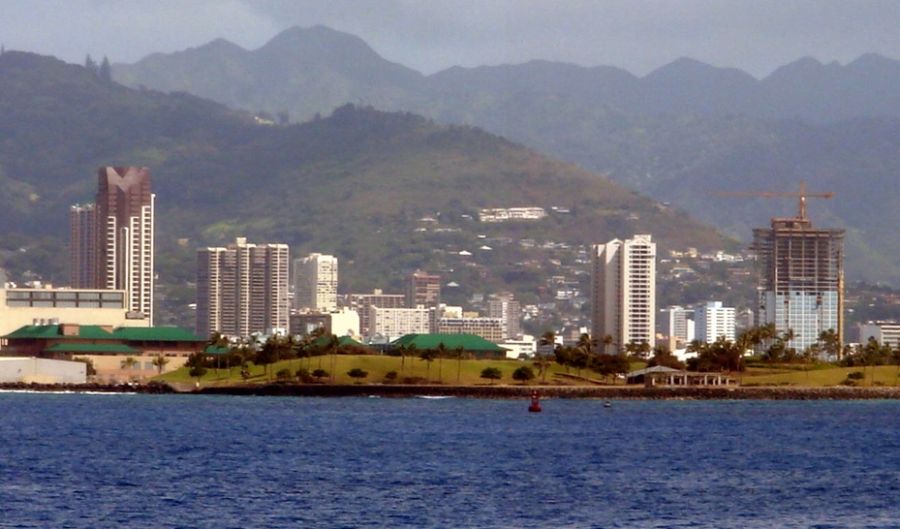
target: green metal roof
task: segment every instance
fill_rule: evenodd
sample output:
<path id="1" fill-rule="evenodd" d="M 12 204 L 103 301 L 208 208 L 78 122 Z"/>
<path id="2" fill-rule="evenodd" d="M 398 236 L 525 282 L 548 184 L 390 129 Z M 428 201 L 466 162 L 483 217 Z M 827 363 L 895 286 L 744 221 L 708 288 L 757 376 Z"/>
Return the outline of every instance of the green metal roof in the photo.
<path id="1" fill-rule="evenodd" d="M 88 354 L 92 353 L 107 354 L 135 354 L 140 353 L 140 351 L 127 345 L 107 343 L 102 344 L 86 343 L 57 343 L 45 349 L 45 352 L 79 353 Z"/>
<path id="2" fill-rule="evenodd" d="M 349 345 L 362 347 L 366 347 L 365 345 L 355 340 L 351 337 L 348 334 L 339 338 L 339 346 L 345 346 Z M 325 336 L 321 336 L 312 342 L 312 346 L 313 345 L 317 347 L 323 347 L 327 346 L 329 341 L 329 337 Z"/>
<path id="3" fill-rule="evenodd" d="M 48 339 L 59 338 L 63 336 L 61 332 L 61 325 L 26 325 L 3 337 L 6 339 Z M 93 325 L 79 325 L 79 332 L 77 336 L 67 336 L 67 338 L 100 339 L 114 339 L 113 335 L 99 326 Z"/>
<path id="4" fill-rule="evenodd" d="M 177 327 L 119 327 L 113 331 L 112 336 L 114 338 L 130 341 L 152 341 L 175 342 L 205 342 L 206 340 L 185 329 Z"/>
<path id="5" fill-rule="evenodd" d="M 442 342 L 447 350 L 454 350 L 461 346 L 465 351 L 476 352 L 501 352 L 507 350 L 479 336 L 471 334 L 408 334 L 396 340 L 390 344 L 395 347 L 408 346 L 413 345 L 419 350 L 436 349 Z"/>
<path id="6" fill-rule="evenodd" d="M 226 355 L 231 352 L 231 348 L 226 346 L 220 346 L 208 345 L 204 350 L 204 354 L 215 355 Z"/>

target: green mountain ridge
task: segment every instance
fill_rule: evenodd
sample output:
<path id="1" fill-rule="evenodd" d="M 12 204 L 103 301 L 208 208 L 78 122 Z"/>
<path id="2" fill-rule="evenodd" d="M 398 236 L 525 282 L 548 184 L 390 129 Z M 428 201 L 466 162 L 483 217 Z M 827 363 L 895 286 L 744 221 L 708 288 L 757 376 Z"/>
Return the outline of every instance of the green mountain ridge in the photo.
<path id="1" fill-rule="evenodd" d="M 811 206 L 815 224 L 848 229 L 848 278 L 900 283 L 900 236 L 895 228 L 900 222 L 895 193 L 884 192 L 895 187 L 900 169 L 900 61 L 870 53 L 844 65 L 802 58 L 759 80 L 735 68 L 718 68 L 683 57 L 641 78 L 619 68 L 579 66 L 548 61 L 470 68 L 455 67 L 427 76 L 382 58 L 358 37 L 321 27 L 289 29 L 258 50 L 249 51 L 220 42 L 199 57 L 187 52 L 154 56 L 132 65 L 113 65 L 114 76 L 129 85 L 145 84 L 165 90 L 186 90 L 247 111 L 287 112 L 301 121 L 349 102 L 362 102 L 383 110 L 412 111 L 443 123 L 476 126 L 587 169 L 654 198 L 672 204 L 746 242 L 753 227 L 767 225 L 769 217 L 793 212 L 794 202 L 722 199 L 711 196 L 714 191 L 758 190 L 793 191 L 803 179 L 811 189 L 836 192 L 835 200 Z"/>
<path id="2" fill-rule="evenodd" d="M 13 192 L 0 195 L 0 221 L 6 230 L 5 250 L 25 246 L 27 253 L 14 252 L 5 264 L 20 275 L 27 267 L 57 282 L 64 282 L 66 217 L 70 203 L 92 201 L 98 165 L 149 165 L 157 198 L 157 269 L 169 303 L 184 305 L 191 300 L 187 283 L 193 279 L 196 247 L 228 243 L 235 236 L 290 243 L 294 257 L 312 251 L 333 252 L 341 259 L 342 291 L 399 287 L 403 274 L 419 267 L 442 271 L 447 279 L 461 283 L 460 296 L 477 289 L 534 289 L 543 276 L 535 252 L 512 242 L 524 238 L 578 245 L 649 231 L 664 248 L 698 247 L 705 250 L 733 246 L 733 242 L 687 216 L 571 164 L 550 159 L 508 140 L 469 126 L 440 125 L 420 116 L 344 105 L 327 118 L 287 127 L 259 125 L 250 116 L 192 96 L 131 89 L 101 80 L 87 70 L 51 58 L 9 51 L 0 58 L 0 174 Z M 479 207 L 560 206 L 571 211 L 533 223 L 483 224 L 476 221 Z M 489 252 L 478 249 L 487 241 L 497 247 Z M 477 254 L 468 260 L 458 254 L 464 250 Z"/>

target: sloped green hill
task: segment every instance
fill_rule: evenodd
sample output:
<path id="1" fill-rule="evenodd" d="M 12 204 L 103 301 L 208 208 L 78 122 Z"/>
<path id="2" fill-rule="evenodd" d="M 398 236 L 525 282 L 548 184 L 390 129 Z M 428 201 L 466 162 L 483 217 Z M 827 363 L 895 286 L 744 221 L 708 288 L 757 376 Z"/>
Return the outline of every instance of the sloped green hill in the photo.
<path id="1" fill-rule="evenodd" d="M 402 274 L 422 265 L 443 271 L 469 288 L 536 288 L 520 281 L 523 263 L 535 253 L 511 242 L 521 238 L 581 244 L 650 231 L 664 247 L 719 248 L 730 244 L 711 228 L 573 165 L 549 159 L 521 146 L 475 128 L 438 125 L 420 116 L 344 106 L 327 118 L 288 127 L 259 125 L 247 116 L 195 97 L 129 89 L 99 79 L 85 69 L 46 57 L 8 52 L 0 58 L 0 166 L 8 193 L 3 193 L 1 218 L 8 240 L 38 242 L 43 247 L 8 260 L 15 273 L 27 267 L 62 282 L 66 256 L 61 247 L 67 234 L 66 215 L 69 204 L 93 200 L 96 167 L 106 164 L 134 164 L 151 166 L 157 198 L 159 283 L 182 286 L 193 278 L 194 250 L 200 246 L 226 243 L 235 236 L 290 243 L 294 256 L 311 251 L 335 252 L 342 261 L 342 291 L 399 284 Z M 484 224 L 477 222 L 479 207 L 558 206 L 570 211 L 534 223 Z M 489 239 L 501 241 L 495 251 L 460 261 L 459 251 L 476 252 Z"/>

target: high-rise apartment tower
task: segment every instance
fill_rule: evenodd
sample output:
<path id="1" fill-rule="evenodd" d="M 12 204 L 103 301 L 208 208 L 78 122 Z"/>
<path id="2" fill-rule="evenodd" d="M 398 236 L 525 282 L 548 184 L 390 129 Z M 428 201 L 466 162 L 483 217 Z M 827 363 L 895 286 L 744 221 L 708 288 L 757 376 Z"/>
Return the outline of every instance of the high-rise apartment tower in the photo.
<path id="1" fill-rule="evenodd" d="M 650 235 L 635 235 L 632 239 L 622 240 L 615 239 L 605 244 L 592 245 L 592 337 L 601 342 L 606 335 L 612 336 L 613 347 L 620 349 L 630 343 L 640 344 L 645 343 L 652 348 L 655 343 L 655 321 L 656 305 L 655 298 L 656 276 L 656 244 L 652 242 Z"/>
<path id="2" fill-rule="evenodd" d="M 148 168 L 132 167 L 103 167 L 98 170 L 98 189 L 95 205 L 73 206 L 70 211 L 70 268 L 72 286 L 80 288 L 96 288 L 126 291 L 128 311 L 142 314 L 152 322 L 154 278 L 154 208 L 155 196 L 151 191 L 151 178 Z"/>
<path id="3" fill-rule="evenodd" d="M 69 215 L 70 225 L 70 244 L 69 248 L 70 256 L 70 286 L 77 289 L 86 288 L 95 288 L 97 271 L 97 252 L 96 248 L 97 240 L 95 208 L 94 204 L 76 205 L 71 206 Z"/>
<path id="4" fill-rule="evenodd" d="M 696 339 L 701 342 L 710 343 L 714 342 L 720 338 L 724 338 L 730 341 L 735 341 L 735 309 L 732 307 L 725 307 L 721 301 L 713 301 L 697 305 L 694 311 L 695 319 L 695 327 Z"/>
<path id="5" fill-rule="evenodd" d="M 225 247 L 212 247 L 198 250 L 197 271 L 197 314 L 196 331 L 201 336 L 207 336 L 216 331 L 229 336 L 246 336 L 255 332 L 287 330 L 289 322 L 288 279 L 289 247 L 285 244 L 248 244 L 245 238 L 237 238 L 235 242 Z"/>
<path id="6" fill-rule="evenodd" d="M 418 270 L 409 275 L 406 293 L 408 307 L 414 308 L 418 306 L 431 307 L 437 306 L 441 300 L 441 276 Z"/>
<path id="7" fill-rule="evenodd" d="M 294 308 L 322 312 L 329 312 L 337 310 L 338 272 L 338 261 L 335 256 L 313 253 L 305 257 L 294 259 L 293 266 Z"/>

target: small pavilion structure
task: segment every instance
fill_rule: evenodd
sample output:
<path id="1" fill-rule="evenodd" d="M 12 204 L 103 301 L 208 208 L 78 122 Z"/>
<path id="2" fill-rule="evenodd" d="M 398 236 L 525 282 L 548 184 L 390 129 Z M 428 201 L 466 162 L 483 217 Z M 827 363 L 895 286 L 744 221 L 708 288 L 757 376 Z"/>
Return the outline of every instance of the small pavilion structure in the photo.
<path id="1" fill-rule="evenodd" d="M 715 373 L 693 372 L 661 366 L 656 366 L 630 372 L 626 376 L 627 384 L 642 384 L 646 387 L 661 387 L 676 386 L 680 387 L 695 386 L 731 386 L 736 385 L 736 381 L 731 377 L 723 373 Z"/>

